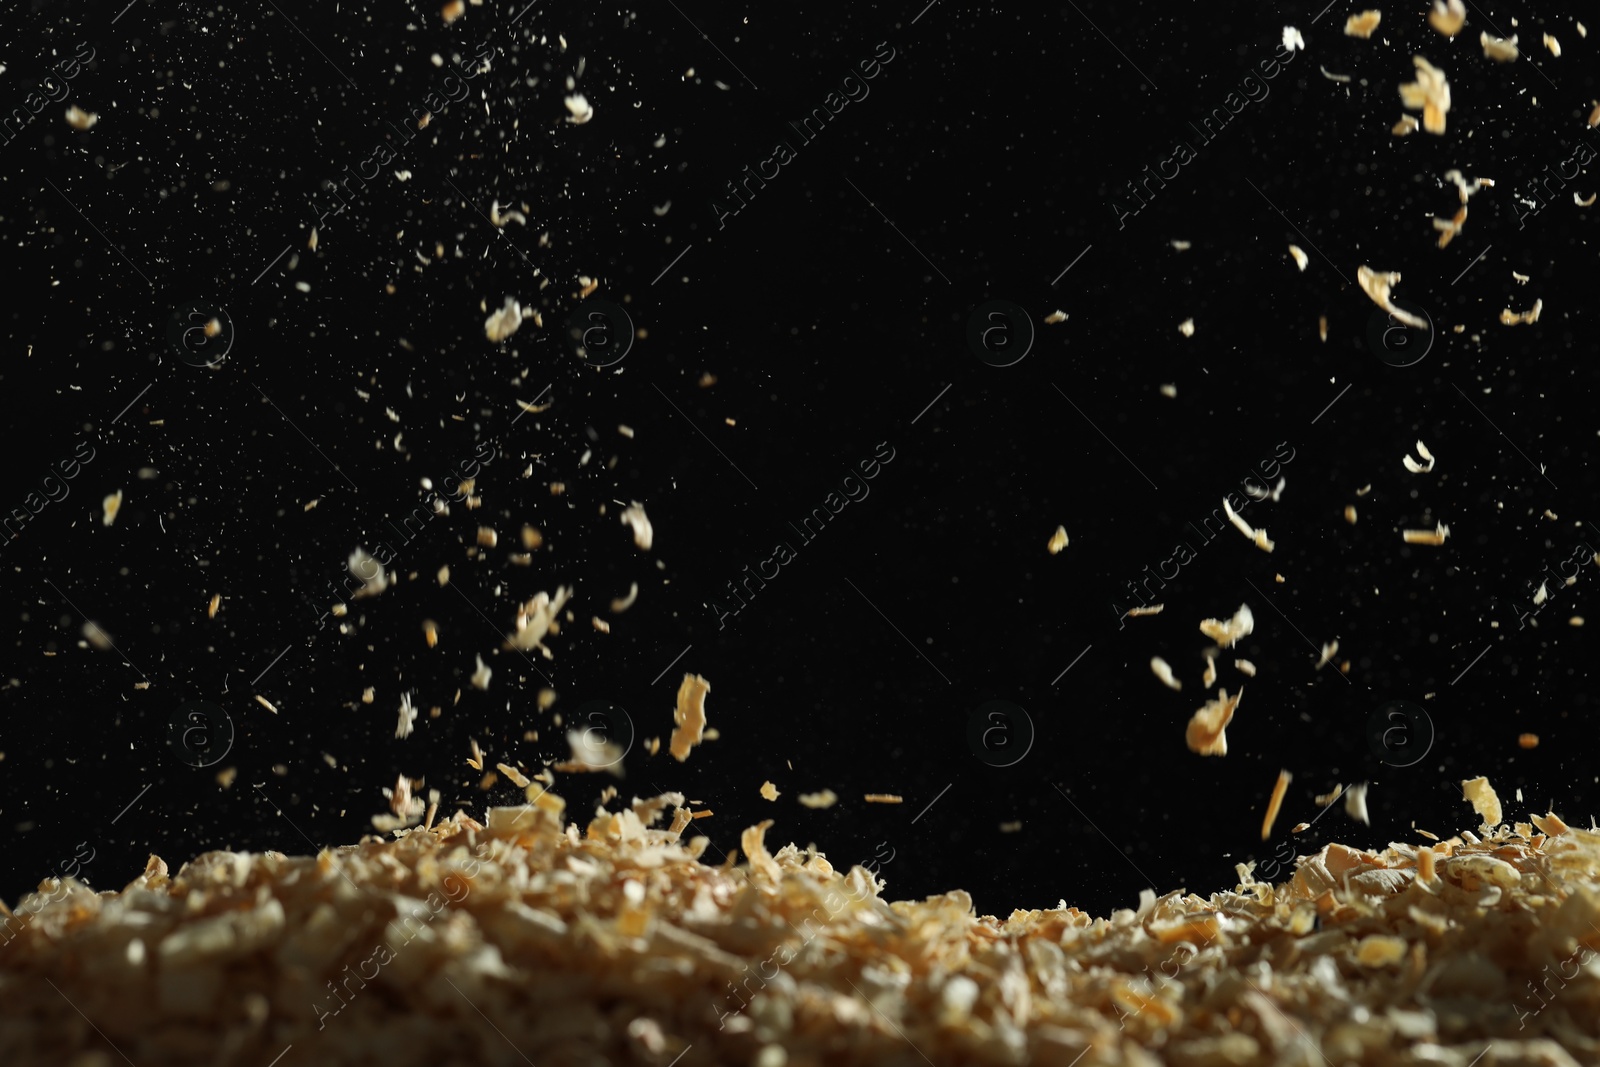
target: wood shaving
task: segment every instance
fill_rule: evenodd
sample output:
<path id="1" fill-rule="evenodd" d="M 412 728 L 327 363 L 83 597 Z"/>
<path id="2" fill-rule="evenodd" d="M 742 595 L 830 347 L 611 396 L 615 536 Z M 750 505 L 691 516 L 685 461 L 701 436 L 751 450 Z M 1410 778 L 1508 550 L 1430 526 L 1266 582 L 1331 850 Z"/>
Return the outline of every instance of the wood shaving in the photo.
<path id="1" fill-rule="evenodd" d="M 1294 261 L 1301 272 L 1305 271 L 1308 265 L 1309 260 L 1305 252 L 1296 245 L 1290 243 L 1288 250 Z"/>
<path id="2" fill-rule="evenodd" d="M 396 739 L 403 739 L 408 737 L 412 734 L 415 722 L 418 716 L 418 711 L 413 705 L 410 693 L 406 693 L 401 695 L 401 702 L 398 712 L 398 720 L 395 735 Z"/>
<path id="3" fill-rule="evenodd" d="M 1343 32 L 1348 36 L 1369 39 L 1380 23 L 1382 15 L 1381 10 L 1367 10 L 1348 17 Z"/>
<path id="4" fill-rule="evenodd" d="M 1410 529 L 1401 531 L 1405 543 L 1431 545 L 1436 546 L 1443 545 L 1449 534 L 1449 527 L 1443 523 L 1439 523 L 1434 531 Z"/>
<path id="5" fill-rule="evenodd" d="M 1285 769 L 1280 771 L 1269 800 L 1268 807 L 1261 827 L 1261 840 L 1265 841 L 1270 838 L 1273 825 L 1278 815 L 1288 787 L 1292 779 L 1292 774 Z"/>
<path id="6" fill-rule="evenodd" d="M 278 710 L 268 699 L 261 695 L 257 694 L 254 699 L 262 706 L 275 715 L 279 714 Z"/>
<path id="7" fill-rule="evenodd" d="M 1435 0 L 1429 16 L 1429 22 L 1436 31 L 1448 37 L 1453 37 L 1460 32 L 1466 22 L 1466 12 L 1463 0 Z"/>
<path id="8" fill-rule="evenodd" d="M 895 794 L 869 793 L 864 795 L 864 801 L 872 803 L 898 804 L 903 803 L 903 797 Z"/>
<path id="9" fill-rule="evenodd" d="M 1193 318 L 1188 318 L 1178 325 L 1178 330 L 1186 337 L 1192 337 L 1195 332 L 1195 327 Z"/>
<path id="10" fill-rule="evenodd" d="M 1256 546 L 1269 553 L 1275 549 L 1275 543 L 1269 540 L 1264 529 L 1254 529 L 1233 509 L 1230 502 L 1224 496 L 1223 505 L 1225 513 L 1234 527 L 1247 537 L 1251 539 Z"/>
<path id="11" fill-rule="evenodd" d="M 1368 783 L 1360 783 L 1351 786 L 1344 794 L 1344 807 L 1347 815 L 1354 820 L 1365 825 L 1370 825 L 1370 818 L 1367 805 Z"/>
<path id="12" fill-rule="evenodd" d="M 1130 617 L 1136 617 L 1154 615 L 1160 614 L 1164 609 L 1164 603 L 1152 605 L 1143 605 L 1130 608 L 1126 614 Z"/>
<path id="13" fill-rule="evenodd" d="M 123 491 L 119 489 L 115 493 L 105 496 L 102 502 L 102 521 L 104 526 L 109 527 L 113 525 L 123 501 Z"/>
<path id="14" fill-rule="evenodd" d="M 1181 681 L 1174 676 L 1171 666 L 1162 657 L 1152 657 L 1150 664 L 1152 671 L 1159 680 L 1169 688 L 1175 691 L 1181 691 Z"/>
<path id="15" fill-rule="evenodd" d="M 1068 315 L 1057 309 L 1043 319 L 1046 324 L 1058 324 L 1067 320 Z"/>
<path id="16" fill-rule="evenodd" d="M 519 608 L 513 632 L 507 643 L 507 647 L 527 652 L 537 649 L 548 659 L 554 658 L 552 652 L 542 642 L 546 636 L 558 632 L 558 614 L 571 595 L 572 589 L 563 586 L 558 588 L 554 598 L 543 592 L 537 594 Z"/>
<path id="17" fill-rule="evenodd" d="M 347 559 L 347 569 L 349 573 L 362 581 L 362 586 L 353 593 L 352 599 L 358 599 L 375 596 L 387 589 L 390 583 L 383 565 L 359 546 Z"/>
<path id="18" fill-rule="evenodd" d="M 816 792 L 799 794 L 796 800 L 804 806 L 813 809 L 825 809 L 830 808 L 839 801 L 837 794 L 829 788 Z"/>
<path id="19" fill-rule="evenodd" d="M 1586 208 L 1594 205 L 1598 194 L 1592 194 L 1586 199 L 1581 198 L 1580 193 L 1574 192 L 1573 196 L 1574 202 L 1577 206 Z"/>
<path id="20" fill-rule="evenodd" d="M 1343 513 L 1346 522 L 1352 525 L 1356 524 L 1358 520 L 1357 510 L 1354 505 L 1347 505 Z"/>
<path id="21" fill-rule="evenodd" d="M 98 121 L 99 115 L 85 111 L 76 105 L 71 105 L 65 113 L 66 120 L 71 127 L 79 131 L 86 131 L 92 128 Z"/>
<path id="22" fill-rule="evenodd" d="M 1191 242 L 1185 240 L 1173 239 L 1169 242 L 1175 250 L 1180 252 L 1189 250 L 1192 246 Z"/>
<path id="23" fill-rule="evenodd" d="M 1231 620 L 1204 619 L 1200 624 L 1200 632 L 1223 647 L 1232 647 L 1239 640 L 1253 631 L 1253 614 L 1247 604 L 1242 604 Z"/>
<path id="24" fill-rule="evenodd" d="M 1412 459 L 1409 453 L 1403 456 L 1403 464 L 1410 473 L 1429 473 L 1435 468 L 1435 458 L 1420 439 L 1416 442 L 1416 452 L 1424 462 L 1420 463 Z"/>
<path id="25" fill-rule="evenodd" d="M 526 789 L 530 784 L 530 780 L 517 769 L 502 761 L 496 765 L 498 770 L 520 788 Z"/>
<path id="26" fill-rule="evenodd" d="M 1215 683 L 1217 675 L 1215 660 L 1214 656 L 1208 652 L 1206 656 L 1207 665 L 1203 673 L 1202 680 L 1203 688 L 1208 688 Z"/>
<path id="27" fill-rule="evenodd" d="M 484 752 L 475 738 L 469 739 L 470 743 L 471 755 L 467 758 L 467 762 L 470 766 L 479 771 L 483 770 Z"/>
<path id="28" fill-rule="evenodd" d="M 1518 738 L 1518 743 L 1521 748 L 1526 749 L 1532 749 L 1538 747 L 1540 740 L 1538 735 L 1533 733 L 1521 733 Z"/>
<path id="29" fill-rule="evenodd" d="M 513 297 L 507 296 L 502 308 L 490 314 L 485 321 L 484 327 L 486 338 L 493 343 L 498 343 L 507 339 L 517 332 L 523 320 L 524 316 L 521 306 Z"/>
<path id="30" fill-rule="evenodd" d="M 1186 729 L 1186 742 L 1190 750 L 1201 755 L 1226 756 L 1228 750 L 1225 731 L 1234 714 L 1243 692 L 1242 687 L 1238 693 L 1230 699 L 1225 689 L 1218 689 L 1218 696 L 1195 711 Z"/>
<path id="31" fill-rule="evenodd" d="M 1600 100 L 1593 103 L 1593 108 L 1588 117 L 1587 124 L 1591 129 L 1600 125 Z"/>
<path id="32" fill-rule="evenodd" d="M 610 623 L 598 616 L 592 616 L 591 621 L 592 627 L 597 631 L 604 634 L 609 634 L 611 630 Z"/>
<path id="33" fill-rule="evenodd" d="M 1282 38 L 1283 51 L 1290 52 L 1297 50 L 1303 50 L 1305 46 L 1304 38 L 1298 29 L 1292 26 L 1286 26 L 1283 31 Z"/>
<path id="34" fill-rule="evenodd" d="M 1252 661 L 1245 659 L 1235 659 L 1234 664 L 1235 668 L 1247 677 L 1256 677 L 1257 669 Z"/>
<path id="35" fill-rule="evenodd" d="M 493 671 L 483 662 L 481 654 L 475 656 L 476 668 L 470 680 L 473 687 L 482 690 L 488 690 Z"/>
<path id="36" fill-rule="evenodd" d="M 1053 555 L 1057 554 L 1069 545 L 1069 537 L 1063 526 L 1058 526 L 1047 544 L 1047 550 Z"/>
<path id="37" fill-rule="evenodd" d="M 1486 178 L 1480 178 L 1469 180 L 1464 177 L 1460 170 L 1452 169 L 1445 173 L 1444 178 L 1457 186 L 1460 204 L 1467 204 L 1471 196 L 1483 188 L 1492 188 L 1495 184 L 1493 180 Z"/>
<path id="38" fill-rule="evenodd" d="M 1328 321 L 1326 316 L 1320 316 L 1318 326 L 1320 340 L 1324 343 L 1328 340 Z"/>
<path id="39" fill-rule="evenodd" d="M 1390 130 L 1392 135 L 1401 137 L 1408 136 L 1420 129 L 1420 124 L 1414 116 L 1403 114 Z"/>
<path id="40" fill-rule="evenodd" d="M 768 801 L 776 801 L 780 793 L 777 789 L 774 783 L 769 780 L 763 783 L 760 789 L 761 796 Z"/>
<path id="41" fill-rule="evenodd" d="M 1499 321 L 1504 325 L 1531 324 L 1538 322 L 1542 311 L 1542 298 L 1538 298 L 1529 311 L 1520 313 L 1514 312 L 1508 308 L 1501 312 Z"/>
<path id="42" fill-rule="evenodd" d="M 0 1062 L 82 1064 L 110 1062 L 108 1043 L 142 1063 L 265 1062 L 288 1046 L 330 1067 L 488 1062 L 578 1063 L 866 1065 L 907 1062 L 1214 1067 L 1262 1063 L 1562 1067 L 1600 1062 L 1595 989 L 1579 981 L 1537 999 L 1529 992 L 1589 951 L 1593 899 L 1600 884 L 1600 834 L 1569 827 L 1553 814 L 1482 840 L 1463 832 L 1440 848 L 1364 850 L 1334 843 L 1292 859 L 1284 878 L 1210 893 L 1147 893 L 1139 908 L 1101 919 L 1067 905 L 981 916 L 963 890 L 891 903 L 868 867 L 836 868 L 813 849 L 768 847 L 766 821 L 739 835 L 742 865 L 702 863 L 707 837 L 687 839 L 684 795 L 667 794 L 571 823 L 562 798 L 530 785 L 527 806 L 490 808 L 482 823 L 458 810 L 433 824 L 306 856 L 208 851 L 175 871 L 155 855 L 123 891 L 95 892 L 75 879 L 47 879 L 17 905 L 0 971 L 9 1024 L 0 1033 Z"/>
<path id="43" fill-rule="evenodd" d="M 1498 62 L 1507 63 L 1515 61 L 1520 55 L 1517 44 L 1518 38 L 1515 34 L 1510 39 L 1504 39 L 1493 37 L 1485 31 L 1480 36 L 1480 41 L 1485 57 Z"/>
<path id="44" fill-rule="evenodd" d="M 566 740 L 573 759 L 552 764 L 550 769 L 564 773 L 608 773 L 620 779 L 626 772 L 621 761 L 626 754 L 620 745 L 606 737 L 599 729 L 590 728 L 583 730 L 571 729 L 566 732 Z"/>
<path id="45" fill-rule="evenodd" d="M 1352 81 L 1352 77 L 1348 75 L 1331 72 L 1324 66 L 1319 65 L 1319 69 L 1324 77 L 1331 81 L 1342 83 L 1348 83 Z"/>
<path id="46" fill-rule="evenodd" d="M 1364 265 L 1358 267 L 1357 275 L 1360 286 L 1373 302 L 1403 323 L 1418 329 L 1427 329 L 1427 321 L 1401 309 L 1393 304 L 1390 295 L 1391 287 L 1401 282 L 1401 274 L 1397 272 L 1377 272 Z"/>
<path id="47" fill-rule="evenodd" d="M 622 598 L 614 598 L 610 603 L 609 608 L 612 614 L 620 614 L 628 610 L 636 601 L 639 591 L 638 582 L 631 582 L 628 594 Z"/>
<path id="48" fill-rule="evenodd" d="M 1325 643 L 1322 647 L 1319 659 L 1314 669 L 1319 670 L 1330 662 L 1333 656 L 1336 655 L 1339 647 L 1339 642 L 1336 640 L 1330 643 Z"/>
<path id="49" fill-rule="evenodd" d="M 649 551 L 653 543 L 653 528 L 642 505 L 636 502 L 620 513 L 620 521 L 632 527 L 636 547 L 643 551 Z"/>
<path id="50" fill-rule="evenodd" d="M 1314 802 L 1320 807 L 1326 808 L 1335 803 L 1344 792 L 1344 786 L 1341 784 L 1336 784 L 1335 788 L 1327 794 L 1319 795 L 1314 798 Z"/>
<path id="51" fill-rule="evenodd" d="M 1403 84 L 1399 88 L 1403 106 L 1409 110 L 1421 110 L 1423 114 L 1422 128 L 1431 134 L 1442 135 L 1446 129 L 1446 117 L 1451 105 L 1450 87 L 1443 72 L 1420 55 L 1415 55 L 1412 60 L 1417 71 L 1417 81 Z"/>
<path id="52" fill-rule="evenodd" d="M 686 760 L 692 748 L 701 743 L 706 724 L 705 699 L 710 687 L 709 682 L 700 676 L 686 673 L 680 685 L 674 715 L 675 726 L 669 741 L 669 749 L 672 756 L 680 762 Z"/>
<path id="53" fill-rule="evenodd" d="M 221 594 L 214 594 L 209 602 L 207 614 L 209 619 L 215 619 L 221 603 Z"/>
<path id="54" fill-rule="evenodd" d="M 1437 247 L 1441 249 L 1446 248 L 1453 238 L 1459 233 L 1468 213 L 1467 205 L 1462 205 L 1452 219 L 1446 219 L 1435 216 L 1432 221 L 1435 230 L 1439 232 Z"/>
<path id="55" fill-rule="evenodd" d="M 1498 796 L 1486 777 L 1480 777 L 1461 781 L 1464 798 L 1470 803 L 1483 821 L 1482 832 L 1486 835 L 1492 834 L 1494 830 L 1502 821 L 1503 812 Z"/>

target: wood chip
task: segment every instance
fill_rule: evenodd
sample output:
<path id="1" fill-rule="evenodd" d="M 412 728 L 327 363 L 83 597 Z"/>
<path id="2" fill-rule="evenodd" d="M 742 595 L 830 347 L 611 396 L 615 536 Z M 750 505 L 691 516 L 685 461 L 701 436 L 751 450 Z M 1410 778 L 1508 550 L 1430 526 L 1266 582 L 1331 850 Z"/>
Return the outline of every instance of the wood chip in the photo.
<path id="1" fill-rule="evenodd" d="M 1470 780 L 1461 780 L 1464 798 L 1471 803 L 1475 811 L 1483 821 L 1483 832 L 1488 835 L 1501 823 L 1503 814 L 1498 796 L 1486 777 L 1480 777 Z"/>
<path id="2" fill-rule="evenodd" d="M 1410 473 L 1429 473 L 1434 469 L 1435 458 L 1420 439 L 1416 443 L 1416 451 L 1426 465 L 1417 462 L 1407 453 L 1403 458 L 1403 464 Z"/>
<path id="3" fill-rule="evenodd" d="M 1352 525 L 1356 525 L 1358 518 L 1357 510 L 1354 505 L 1347 505 L 1344 511 L 1344 517 L 1346 522 Z"/>
<path id="4" fill-rule="evenodd" d="M 1368 812 L 1367 799 L 1368 783 L 1353 784 L 1344 795 L 1344 808 L 1348 816 L 1364 825 L 1370 825 L 1370 817 Z"/>
<path id="5" fill-rule="evenodd" d="M 275 715 L 279 713 L 277 708 L 264 696 L 257 694 L 254 698 L 259 704 Z"/>
<path id="6" fill-rule="evenodd" d="M 642 505 L 636 502 L 620 513 L 620 520 L 632 528 L 636 547 L 644 551 L 649 551 L 653 544 L 653 528 Z"/>
<path id="7" fill-rule="evenodd" d="M 669 749 L 672 756 L 681 763 L 687 759 L 692 748 L 701 743 L 706 725 L 705 699 L 710 687 L 709 682 L 699 675 L 686 673 L 680 685 L 674 715 L 675 726 L 669 741 Z"/>
<path id="8" fill-rule="evenodd" d="M 1382 14 L 1380 10 L 1367 10 L 1348 17 L 1343 32 L 1348 36 L 1369 39 L 1377 28 L 1381 21 Z"/>
<path id="9" fill-rule="evenodd" d="M 1503 39 L 1491 36 L 1487 31 L 1480 34 L 1480 41 L 1485 57 L 1498 62 L 1507 63 L 1515 61 L 1520 55 L 1517 44 L 1518 36 L 1514 35 L 1508 39 Z"/>
<path id="10" fill-rule="evenodd" d="M 830 789 L 824 789 L 816 792 L 799 794 L 797 798 L 798 802 L 804 806 L 813 809 L 825 809 L 830 808 L 838 802 L 838 795 Z"/>
<path id="11" fill-rule="evenodd" d="M 903 803 L 903 797 L 895 794 L 877 793 L 868 793 L 863 795 L 865 801 L 871 803 L 898 804 Z"/>
<path id="12" fill-rule="evenodd" d="M 1252 661 L 1245 659 L 1234 659 L 1234 667 L 1247 677 L 1256 677 L 1257 669 Z"/>
<path id="13" fill-rule="evenodd" d="M 1451 105 L 1450 87 L 1444 73 L 1420 55 L 1415 55 L 1412 60 L 1417 71 L 1417 81 L 1403 84 L 1399 88 L 1403 106 L 1409 110 L 1421 110 L 1423 114 L 1422 129 L 1436 135 L 1442 135 L 1446 129 L 1446 117 Z"/>
<path id="14" fill-rule="evenodd" d="M 1436 31 L 1448 37 L 1453 37 L 1460 32 L 1466 22 L 1466 12 L 1463 0 L 1434 0 L 1428 21 Z"/>
<path id="15" fill-rule="evenodd" d="M 1190 750 L 1201 755 L 1226 756 L 1228 750 L 1225 731 L 1235 712 L 1243 693 L 1242 689 L 1230 700 L 1225 689 L 1218 689 L 1218 696 L 1195 711 L 1186 729 L 1186 742 Z"/>
<path id="16" fill-rule="evenodd" d="M 1231 647 L 1253 631 L 1253 614 L 1247 604 L 1243 604 L 1229 621 L 1207 618 L 1200 623 L 1200 632 L 1223 647 Z"/>
<path id="17" fill-rule="evenodd" d="M 780 794 L 774 783 L 769 780 L 763 783 L 760 789 L 761 796 L 768 801 L 775 801 Z"/>
<path id="18" fill-rule="evenodd" d="M 1164 611 L 1164 602 L 1152 605 L 1142 605 L 1131 608 L 1126 614 L 1130 617 L 1136 617 L 1153 615 L 1157 615 Z"/>
<path id="19" fill-rule="evenodd" d="M 1537 323 L 1542 312 L 1542 298 L 1536 300 L 1533 306 L 1529 311 L 1521 313 L 1512 312 L 1508 307 L 1501 312 L 1499 320 L 1504 325 L 1530 324 Z"/>
<path id="20" fill-rule="evenodd" d="M 1308 266 L 1309 260 L 1305 252 L 1296 245 L 1290 243 L 1288 250 L 1297 266 L 1300 271 L 1304 272 Z"/>
<path id="21" fill-rule="evenodd" d="M 1181 681 L 1174 676 L 1171 666 L 1162 657 L 1153 657 L 1150 661 L 1150 667 L 1157 678 L 1169 688 L 1175 691 L 1181 691 Z"/>
<path id="22" fill-rule="evenodd" d="M 1069 537 L 1063 526 L 1058 526 L 1047 544 L 1047 550 L 1053 555 L 1057 554 L 1069 545 Z"/>
<path id="23" fill-rule="evenodd" d="M 1449 527 L 1443 523 L 1439 523 L 1435 530 L 1406 529 L 1401 532 L 1405 543 L 1431 545 L 1436 546 L 1443 545 L 1449 534 Z"/>
<path id="24" fill-rule="evenodd" d="M 1391 287 L 1401 282 L 1401 274 L 1397 272 L 1377 272 L 1362 264 L 1358 267 L 1357 276 L 1360 286 L 1373 302 L 1404 324 L 1420 329 L 1425 329 L 1428 325 L 1427 321 L 1401 309 L 1393 304 L 1390 295 Z"/>
<path id="25" fill-rule="evenodd" d="M 1293 777 L 1288 770 L 1284 769 L 1279 772 L 1278 777 L 1270 797 L 1261 830 L 1261 840 L 1265 841 L 1270 838 L 1273 825 L 1278 815 L 1288 787 Z"/>
<path id="26" fill-rule="evenodd" d="M 499 771 L 519 787 L 526 789 L 530 784 L 530 780 L 516 768 L 502 762 L 496 765 Z"/>
<path id="27" fill-rule="evenodd" d="M 1178 330 L 1186 337 L 1192 337 L 1195 332 L 1195 327 L 1193 318 L 1188 318 L 1178 325 Z"/>

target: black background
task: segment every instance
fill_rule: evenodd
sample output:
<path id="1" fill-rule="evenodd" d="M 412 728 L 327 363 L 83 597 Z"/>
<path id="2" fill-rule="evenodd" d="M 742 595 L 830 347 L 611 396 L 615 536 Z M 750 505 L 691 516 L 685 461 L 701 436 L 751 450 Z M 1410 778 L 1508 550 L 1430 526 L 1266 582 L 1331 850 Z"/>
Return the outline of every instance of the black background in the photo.
<path id="1" fill-rule="evenodd" d="M 775 818 L 768 845 L 815 843 L 840 867 L 875 859 L 894 899 L 967 888 L 984 914 L 1068 902 L 1101 915 L 1151 888 L 1229 888 L 1237 861 L 1269 858 L 1335 782 L 1371 781 L 1369 828 L 1334 808 L 1293 845 L 1382 844 L 1476 825 L 1459 780 L 1488 774 L 1514 820 L 1551 809 L 1585 823 L 1593 796 L 1592 626 L 1583 628 L 1594 564 L 1522 628 L 1532 588 L 1595 532 L 1595 259 L 1592 167 L 1524 220 L 1515 199 L 1588 142 L 1595 48 L 1569 21 L 1477 7 L 1453 42 L 1411 12 L 1390 12 L 1371 41 L 1343 36 L 1344 8 L 1244 8 L 1224 16 L 1143 6 L 650 5 L 626 12 L 542 1 L 531 8 L 483 4 L 447 27 L 435 7 L 48 3 L 8 14 L 0 106 L 13 108 L 83 40 L 97 57 L 1 151 L 8 511 L 85 440 L 96 456 L 3 550 L 6 678 L 0 705 L 0 820 L 8 842 L 0 892 L 10 902 L 91 849 L 82 878 L 120 889 L 154 852 L 175 865 L 214 847 L 303 853 L 359 839 L 401 772 L 474 814 L 522 798 L 505 780 L 486 794 L 464 760 L 475 737 L 496 761 L 568 757 L 562 731 L 534 701 L 549 679 L 560 712 L 610 700 L 634 723 L 621 799 L 677 788 L 708 808 L 713 863 L 758 819 Z M 1278 544 L 1270 556 L 1226 529 L 1162 590 L 1163 615 L 1119 621 L 1127 583 L 1162 561 L 1283 443 L 1293 450 L 1281 499 L 1246 511 Z M 327 181 L 359 165 L 450 71 L 488 41 L 493 64 L 307 243 Z M 1256 631 L 1220 658 L 1218 686 L 1246 688 L 1222 759 L 1188 752 L 1183 727 L 1203 700 L 1200 619 L 1229 615 L 1250 603 Z M 628 311 L 641 336 L 614 368 L 584 367 L 560 342 L 583 274 Z M 1426 309 L 1438 331 L 1386 362 L 1367 337 L 1377 310 L 1354 282 L 1358 265 L 1404 272 L 1396 295 Z M 1007 368 L 980 361 L 965 339 L 972 309 L 993 298 L 1021 306 L 1037 330 L 1027 357 Z M 486 441 L 499 456 L 478 478 L 481 509 L 457 505 L 402 547 L 389 528 Z M 577 589 L 551 661 L 498 650 L 519 602 L 567 583 Z M 1417 52 L 1445 70 L 1455 96 L 1445 135 L 1391 136 Z M 318 629 L 351 550 L 390 541 L 403 582 Z M 224 708 L 236 734 L 222 762 L 191 768 L 170 744 L 173 715 L 191 699 Z M 1025 708 L 1033 736 L 1025 757 L 990 767 L 969 746 L 969 719 L 989 699 Z M 708 677 L 711 740 L 681 764 L 641 743 L 668 734 L 683 672 Z M 174 315 L 194 301 L 225 310 L 233 342 L 216 370 L 189 365 L 167 336 Z M 1368 745 L 1368 720 L 1389 699 L 1426 709 L 1425 759 L 1386 767 Z M 1208 145 L 1189 130 L 1281 48 L 1286 23 L 1308 43 Z M 788 530 L 885 441 L 895 457 L 811 544 Z M 788 130 L 883 42 L 895 56 L 810 144 Z M 713 602 L 782 539 L 798 556 L 721 627 Z M 720 226 L 716 201 L 783 138 L 796 157 Z M 1494 179 L 1447 250 L 1429 222 L 1458 208 L 1446 170 Z M 1134 214 L 1123 190 L 1183 138 L 1198 154 Z M 510 295 L 543 313 L 501 346 L 486 341 L 482 321 Z M 556 787 L 581 825 L 611 777 L 560 775 Z M 1295 775 L 1272 842 L 1260 841 L 1261 812 L 1280 767 Z M 638 552 L 616 512 L 637 499 L 654 521 L 654 551 Z M 1476 44 L 1480 30 L 1521 35 L 1523 58 L 1495 65 Z M 639 602 L 601 635 L 587 621 L 637 580 Z M 529 568 L 506 562 L 523 522 L 546 536 Z M 596 108 L 588 124 L 565 123 L 568 76 Z M 424 709 L 412 737 L 392 737 L 402 691 Z M 1450 525 L 1444 547 L 1404 545 L 1400 529 Z M 528 225 L 488 223 L 492 201 L 527 206 Z M 1149 673 L 1151 655 L 1169 659 L 1185 685 L 1173 694 Z M 1349 674 L 1313 669 L 1323 642 L 1337 640 Z M 1420 437 L 1439 459 L 1427 475 L 1401 465 Z M 467 684 L 478 653 L 496 670 L 487 693 Z M 469 559 L 480 524 L 497 528 L 501 546 Z M 69 102 L 100 115 L 87 133 L 61 118 Z M 823 812 L 794 799 L 827 786 L 842 800 Z M 102 496 L 126 494 L 114 526 L 100 523 Z M 116 642 L 101 652 L 81 637 L 88 618 Z M 1500 325 L 1541 297 L 1537 325 Z M 1044 546 L 1059 523 L 1072 543 L 1055 557 Z M 899 807 L 863 803 L 867 791 L 903 794 Z"/>

